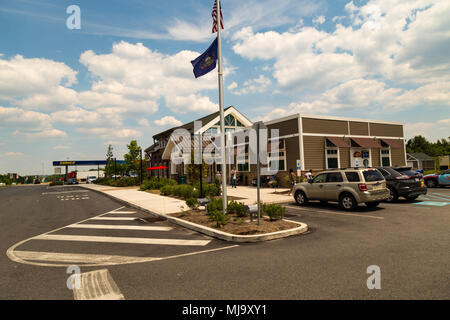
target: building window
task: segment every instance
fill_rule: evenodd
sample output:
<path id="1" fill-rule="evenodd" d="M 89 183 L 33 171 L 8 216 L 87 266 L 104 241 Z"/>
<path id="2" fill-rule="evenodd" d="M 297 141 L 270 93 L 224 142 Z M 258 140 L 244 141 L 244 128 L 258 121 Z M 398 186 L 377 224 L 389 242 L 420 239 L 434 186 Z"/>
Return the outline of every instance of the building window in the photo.
<path id="1" fill-rule="evenodd" d="M 242 155 L 237 158 L 237 168 L 239 172 L 249 172 L 249 168 L 248 155 L 246 154 L 247 155 Z M 246 161 L 243 163 L 239 163 L 239 161 Z"/>
<path id="2" fill-rule="evenodd" d="M 339 155 L 338 148 L 327 148 L 326 151 L 326 161 L 327 169 L 332 169 L 339 168 Z"/>
<path id="3" fill-rule="evenodd" d="M 216 127 L 210 127 L 212 128 L 208 128 L 204 133 L 208 135 L 216 135 L 218 132 L 218 128 Z"/>
<path id="4" fill-rule="evenodd" d="M 277 153 L 269 153 L 268 162 L 269 160 L 269 166 L 271 171 L 275 171 L 277 169 L 275 166 L 276 161 L 278 161 L 278 171 L 286 171 L 286 155 L 284 151 L 281 151 Z"/>
<path id="5" fill-rule="evenodd" d="M 386 148 L 387 149 L 381 149 L 380 152 L 381 162 L 381 166 L 386 167 L 390 166 L 391 164 L 390 153 L 390 149 Z"/>

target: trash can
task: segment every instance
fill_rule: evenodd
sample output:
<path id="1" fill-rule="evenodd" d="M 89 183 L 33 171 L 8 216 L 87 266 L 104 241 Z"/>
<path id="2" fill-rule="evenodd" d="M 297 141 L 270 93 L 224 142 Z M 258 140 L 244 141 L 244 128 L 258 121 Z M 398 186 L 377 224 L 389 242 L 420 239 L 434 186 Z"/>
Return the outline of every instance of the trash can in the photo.
<path id="1" fill-rule="evenodd" d="M 178 180 L 178 184 L 186 184 L 186 176 L 179 176 Z"/>

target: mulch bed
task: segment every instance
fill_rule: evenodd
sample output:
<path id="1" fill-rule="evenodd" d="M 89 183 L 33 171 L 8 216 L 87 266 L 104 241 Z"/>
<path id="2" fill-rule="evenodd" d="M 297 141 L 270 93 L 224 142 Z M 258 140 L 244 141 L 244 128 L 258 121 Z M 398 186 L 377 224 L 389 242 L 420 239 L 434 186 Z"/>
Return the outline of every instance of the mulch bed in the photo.
<path id="1" fill-rule="evenodd" d="M 249 222 L 249 217 L 240 218 L 235 214 L 229 214 L 229 219 L 226 225 L 221 227 L 220 229 L 216 228 L 216 222 L 208 217 L 205 210 L 190 210 L 182 212 L 170 214 L 171 216 L 219 230 L 225 232 L 238 235 L 251 235 L 268 233 L 300 227 L 299 225 L 294 223 L 282 220 L 270 221 L 268 217 L 261 217 L 259 227 L 257 224 L 257 217 L 254 216 L 253 222 Z"/>

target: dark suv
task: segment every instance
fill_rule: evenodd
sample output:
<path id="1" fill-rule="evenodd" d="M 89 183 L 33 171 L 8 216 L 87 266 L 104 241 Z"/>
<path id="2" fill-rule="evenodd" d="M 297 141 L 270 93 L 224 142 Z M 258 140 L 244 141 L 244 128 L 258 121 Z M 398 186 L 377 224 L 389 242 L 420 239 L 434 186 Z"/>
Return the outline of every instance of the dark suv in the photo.
<path id="1" fill-rule="evenodd" d="M 417 199 L 420 195 L 424 195 L 428 192 L 424 182 L 423 176 L 419 173 L 415 171 L 411 170 L 411 167 L 377 167 L 386 180 L 388 189 L 390 190 L 390 195 L 388 199 L 385 200 L 388 202 L 393 202 L 397 201 L 399 197 L 403 197 L 408 200 L 413 200 Z"/>

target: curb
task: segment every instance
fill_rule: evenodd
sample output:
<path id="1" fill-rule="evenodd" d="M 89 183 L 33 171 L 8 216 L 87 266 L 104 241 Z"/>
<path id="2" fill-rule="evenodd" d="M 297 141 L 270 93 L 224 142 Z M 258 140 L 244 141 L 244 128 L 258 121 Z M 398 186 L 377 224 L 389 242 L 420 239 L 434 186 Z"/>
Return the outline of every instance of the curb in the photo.
<path id="1" fill-rule="evenodd" d="M 165 214 L 156 213 L 144 208 L 101 191 L 81 186 L 82 188 L 96 192 L 106 196 L 118 202 L 145 212 L 153 216 L 163 218 L 172 223 L 186 228 L 195 231 L 202 233 L 215 238 L 231 242 L 259 242 L 283 238 L 304 233 L 308 231 L 308 225 L 300 222 L 283 219 L 286 221 L 300 225 L 298 227 L 291 229 L 256 235 L 237 235 L 228 233 L 218 230 L 197 224 Z"/>

